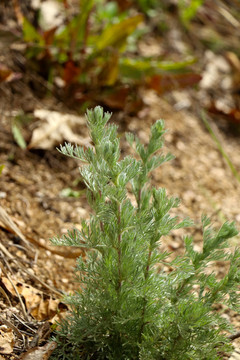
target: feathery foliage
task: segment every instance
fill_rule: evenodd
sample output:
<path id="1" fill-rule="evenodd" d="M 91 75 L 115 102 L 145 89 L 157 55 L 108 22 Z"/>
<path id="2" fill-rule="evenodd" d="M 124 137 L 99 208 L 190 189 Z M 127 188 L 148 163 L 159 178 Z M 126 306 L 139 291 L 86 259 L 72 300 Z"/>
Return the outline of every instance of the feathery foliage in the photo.
<path id="1" fill-rule="evenodd" d="M 69 144 L 62 145 L 60 149 L 63 154 L 82 160 L 80 172 L 87 188 L 87 199 L 92 208 L 92 213 L 88 221 L 83 220 L 81 230 L 74 230 L 66 235 L 52 240 L 55 244 L 86 247 L 88 249 L 86 262 L 81 257 L 77 260 L 76 273 L 79 284 L 79 291 L 64 298 L 71 309 L 71 316 L 62 322 L 56 336 L 58 347 L 51 357 L 55 359 L 138 360 L 213 360 L 220 359 L 220 351 L 231 351 L 231 345 L 227 335 L 231 328 L 227 321 L 216 312 L 216 303 L 225 304 L 238 312 L 239 300 L 237 294 L 240 277 L 240 254 L 238 250 L 233 253 L 226 251 L 229 239 L 238 233 L 233 223 L 226 223 L 217 231 L 212 228 L 206 215 L 202 217 L 203 235 L 203 247 L 201 252 L 195 250 L 192 237 L 185 237 L 185 254 L 170 261 L 168 253 L 159 251 L 161 238 L 173 230 L 193 225 L 189 218 L 181 221 L 175 216 L 171 216 L 169 212 L 179 206 L 179 199 L 167 196 L 165 189 L 150 187 L 149 173 L 172 158 L 171 154 L 164 155 L 159 153 L 163 146 L 164 122 L 160 119 L 152 126 L 149 143 L 146 147 L 133 134 L 127 134 L 127 140 L 137 153 L 136 159 L 130 156 L 120 159 L 120 145 L 116 126 L 108 123 L 111 114 L 104 113 L 102 107 L 87 111 L 87 122 L 93 145 L 87 149 Z M 205 271 L 209 264 L 218 260 L 230 262 L 228 273 L 222 279 L 218 279 L 212 271 L 211 275 Z M 130 201 L 129 193 L 134 194 L 135 200 Z"/>

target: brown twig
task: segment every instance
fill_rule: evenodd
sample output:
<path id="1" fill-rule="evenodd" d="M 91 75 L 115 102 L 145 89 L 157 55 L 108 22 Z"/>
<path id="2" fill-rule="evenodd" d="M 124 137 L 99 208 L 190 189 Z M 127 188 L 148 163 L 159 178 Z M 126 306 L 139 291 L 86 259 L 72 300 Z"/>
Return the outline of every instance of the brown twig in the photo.
<path id="1" fill-rule="evenodd" d="M 61 256 L 65 258 L 70 258 L 75 259 L 83 254 L 84 251 L 82 249 L 74 250 L 70 250 L 65 248 L 64 250 L 56 248 L 56 247 L 49 246 L 45 244 L 43 244 L 38 241 L 34 239 L 29 237 L 25 237 L 26 240 L 30 243 L 49 251 L 54 254 Z M 15 234 L 15 232 L 10 228 L 4 225 L 0 224 L 0 227 L 9 232 Z M 5 247 L 4 249 L 4 253 L 10 258 L 11 255 Z M 0 250 L 2 250 L 1 247 L 1 243 L 0 246 Z M 8 255 L 6 253 L 7 251 Z"/>
<path id="2" fill-rule="evenodd" d="M 7 300 L 10 306 L 11 308 L 12 306 L 12 304 L 7 294 L 4 289 L 0 286 L 0 292 Z"/>
<path id="3" fill-rule="evenodd" d="M 232 342 L 233 341 L 238 338 L 240 337 L 240 331 L 236 333 L 229 336 L 228 335 L 228 340 L 229 338 Z"/>

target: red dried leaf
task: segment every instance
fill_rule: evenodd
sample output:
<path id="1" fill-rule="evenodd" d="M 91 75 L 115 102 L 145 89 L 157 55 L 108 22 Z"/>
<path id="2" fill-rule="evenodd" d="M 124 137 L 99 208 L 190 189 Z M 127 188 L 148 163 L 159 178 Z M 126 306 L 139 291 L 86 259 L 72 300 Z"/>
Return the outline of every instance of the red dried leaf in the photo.
<path id="1" fill-rule="evenodd" d="M 53 42 L 55 33 L 58 27 L 56 27 L 58 26 L 54 27 L 44 32 L 42 35 L 46 45 L 50 46 Z"/>
<path id="2" fill-rule="evenodd" d="M 126 113 L 136 114 L 139 110 L 141 110 L 143 106 L 143 101 L 141 97 L 139 95 L 138 89 L 135 87 L 123 86 L 117 88 L 113 88 L 102 91 L 102 92 L 99 96 L 95 96 L 95 100 L 102 103 L 112 109 L 123 110 L 123 108 Z"/>
<path id="3" fill-rule="evenodd" d="M 240 123 L 240 110 L 238 109 L 232 109 L 229 113 L 225 115 L 229 121 L 233 122 L 234 123 L 239 125 Z"/>
<path id="4" fill-rule="evenodd" d="M 66 85 L 68 85 L 74 82 L 81 72 L 81 69 L 77 66 L 76 66 L 72 60 L 70 60 L 65 63 L 65 65 L 63 75 L 63 80 L 64 80 Z"/>
<path id="5" fill-rule="evenodd" d="M 68 0 L 63 0 L 63 4 L 65 9 L 69 9 L 70 7 L 69 3 L 68 5 Z"/>
<path id="6" fill-rule="evenodd" d="M 202 78 L 202 76 L 198 74 L 194 73 L 187 73 L 185 74 L 173 74 L 155 75 L 147 79 L 146 83 L 149 88 L 153 89 L 159 93 L 160 94 L 161 94 L 168 91 L 175 90 L 179 88 L 183 88 L 197 84 Z"/>
<path id="7" fill-rule="evenodd" d="M 230 110 L 231 111 L 226 112 L 222 110 L 217 108 L 215 104 L 216 103 L 212 103 L 208 109 L 209 112 L 216 115 L 220 115 L 226 119 L 229 122 L 233 124 L 238 125 L 240 124 L 240 110 L 235 108 Z"/>
<path id="8" fill-rule="evenodd" d="M 134 3 L 130 0 L 116 0 L 117 3 L 119 7 L 120 11 L 124 11 L 130 8 L 133 4 Z"/>
<path id="9" fill-rule="evenodd" d="M 101 101 L 106 105 L 111 108 L 114 109 L 122 110 L 125 107 L 129 93 L 129 88 L 128 86 L 124 86 L 124 87 L 117 88 L 105 91 L 102 95 L 101 97 Z"/>

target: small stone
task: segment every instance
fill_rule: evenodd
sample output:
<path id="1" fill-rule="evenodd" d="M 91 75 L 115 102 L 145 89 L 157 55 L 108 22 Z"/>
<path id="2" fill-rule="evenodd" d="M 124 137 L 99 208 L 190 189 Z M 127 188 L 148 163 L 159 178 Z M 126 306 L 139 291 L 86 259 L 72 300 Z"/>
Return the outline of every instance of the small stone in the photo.
<path id="1" fill-rule="evenodd" d="M 0 199 L 2 199 L 6 198 L 6 194 L 7 196 L 6 192 L 0 191 Z"/>

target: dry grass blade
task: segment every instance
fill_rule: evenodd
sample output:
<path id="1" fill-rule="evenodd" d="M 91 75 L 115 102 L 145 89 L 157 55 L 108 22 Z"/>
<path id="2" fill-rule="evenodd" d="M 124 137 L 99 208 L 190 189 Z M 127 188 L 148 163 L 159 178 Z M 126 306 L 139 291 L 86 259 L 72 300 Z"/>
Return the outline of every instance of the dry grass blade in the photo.
<path id="1" fill-rule="evenodd" d="M 83 256 L 84 252 L 85 251 L 80 248 L 81 249 L 73 249 L 75 250 L 65 248 L 63 249 L 59 249 L 53 246 L 48 246 L 47 244 L 43 244 L 36 240 L 32 238 L 28 238 L 28 241 L 35 245 L 44 249 L 51 252 L 52 253 L 61 256 L 61 257 L 75 259 L 79 257 L 79 256 Z"/>
<path id="2" fill-rule="evenodd" d="M 18 264 L 19 267 L 33 279 L 38 282 L 43 286 L 52 292 L 56 294 L 61 297 L 64 295 L 62 293 L 51 286 L 47 284 L 36 276 L 30 272 L 21 264 L 16 260 L 13 261 L 17 264 Z"/>
<path id="3" fill-rule="evenodd" d="M 22 233 L 15 223 L 13 221 L 11 218 L 4 209 L 0 205 L 0 223 L 2 223 L 4 228 L 8 230 L 10 230 L 18 236 L 28 249 L 29 250 L 33 251 L 30 244 L 29 243 L 26 238 Z"/>
<path id="4" fill-rule="evenodd" d="M 59 296 L 63 297 L 62 296 L 62 293 L 44 282 L 36 276 L 27 270 L 20 262 L 15 259 L 11 253 L 1 244 L 0 245 L 0 250 L 11 260 L 16 264 L 18 268 L 21 268 L 21 270 L 28 274 L 31 278 L 38 282 L 43 286 L 52 292 L 53 292 Z M 6 272 L 4 269 L 2 269 L 3 271 L 6 275 L 8 277 L 7 273 Z M 22 303 L 23 307 L 24 309 L 24 305 Z M 20 302 L 22 301 L 19 298 Z M 6 262 L 6 259 L 5 260 Z M 10 282 L 10 279 L 9 280 Z M 17 291 L 16 292 L 17 294 Z M 23 311 L 24 313 L 24 310 Z"/>
<path id="5" fill-rule="evenodd" d="M 3 267 L 2 270 L 4 274 L 7 278 L 11 284 L 19 300 L 20 305 L 22 310 L 23 315 L 25 320 L 28 320 L 28 315 L 26 311 L 25 306 L 21 297 L 14 283 L 11 278 L 7 272 Z M 7 259 L 3 260 L 6 261 L 6 260 Z"/>
<path id="6" fill-rule="evenodd" d="M 16 326 L 14 325 L 9 321 L 5 319 L 1 316 L 0 317 L 0 323 L 2 323 L 10 328 L 14 331 L 18 338 L 20 338 L 24 343 L 24 338 L 23 336 Z"/>

